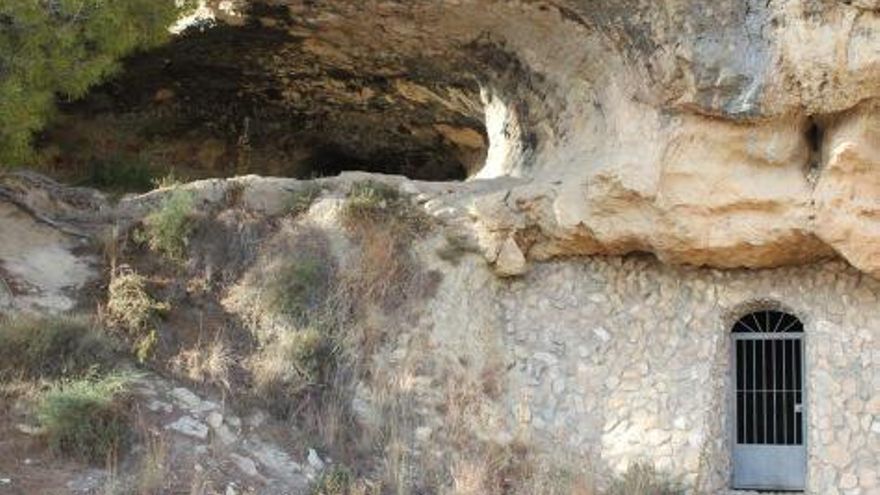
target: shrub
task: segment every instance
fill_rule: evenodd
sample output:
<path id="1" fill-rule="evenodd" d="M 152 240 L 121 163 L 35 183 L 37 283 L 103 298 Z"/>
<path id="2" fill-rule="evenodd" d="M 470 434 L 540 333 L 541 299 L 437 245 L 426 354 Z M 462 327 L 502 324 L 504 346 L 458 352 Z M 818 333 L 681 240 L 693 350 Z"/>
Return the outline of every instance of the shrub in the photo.
<path id="1" fill-rule="evenodd" d="M 285 206 L 285 210 L 289 215 L 298 216 L 306 212 L 314 202 L 322 194 L 323 189 L 318 183 L 312 182 L 302 183 L 302 187 L 292 192 Z"/>
<path id="2" fill-rule="evenodd" d="M 301 324 L 306 323 L 310 317 L 319 311 L 329 292 L 333 276 L 333 266 L 327 263 L 323 253 L 304 251 L 297 254 L 278 271 L 268 285 L 267 290 L 267 297 L 268 309 L 276 314 L 286 316 Z"/>
<path id="3" fill-rule="evenodd" d="M 53 378 L 80 375 L 93 368 L 111 366 L 114 350 L 111 342 L 86 319 L 70 317 L 34 317 L 20 316 L 0 321 L 0 377 L 16 374 L 29 378 Z"/>
<path id="4" fill-rule="evenodd" d="M 30 144 L 32 135 L 41 129 L 53 115 L 56 95 L 74 99 L 84 96 L 90 87 L 111 75 L 119 69 L 119 60 L 133 51 L 158 45 L 168 38 L 168 28 L 183 11 L 174 0 L 130 0 L 114 2 L 99 0 L 59 0 L 48 2 L 29 0 L 3 0 L 0 4 L 0 164 L 24 161 L 32 156 Z M 188 10 L 193 2 L 181 2 Z"/>
<path id="5" fill-rule="evenodd" d="M 181 189 L 174 189 L 162 202 L 159 207 L 144 218 L 144 229 L 136 234 L 135 240 L 147 244 L 150 249 L 173 261 L 182 261 L 185 256 L 193 226 L 191 217 L 194 207 L 194 198 L 191 192 Z"/>
<path id="6" fill-rule="evenodd" d="M 150 495 L 167 493 L 171 468 L 169 446 L 164 436 L 160 433 L 143 428 L 138 433 L 144 444 L 144 451 L 140 459 L 137 474 L 137 495 Z M 118 493 L 122 490 L 108 492 L 112 493 Z"/>
<path id="7" fill-rule="evenodd" d="M 310 492 L 313 495 L 351 495 L 354 481 L 352 474 L 348 469 L 342 466 L 334 466 L 324 471 L 314 484 Z"/>
<path id="8" fill-rule="evenodd" d="M 153 188 L 160 189 L 171 188 L 176 187 L 182 184 L 184 182 L 175 174 L 174 170 L 170 170 L 166 175 L 156 178 L 152 179 L 151 184 Z"/>
<path id="9" fill-rule="evenodd" d="M 424 279 L 428 276 L 414 258 L 406 241 L 396 236 L 393 229 L 383 225 L 363 229 L 360 236 L 360 249 L 354 263 L 346 269 L 342 279 L 349 297 L 357 299 L 360 304 L 373 304 L 382 309 L 391 310 L 412 299 L 418 299 L 424 294 Z"/>
<path id="10" fill-rule="evenodd" d="M 398 204 L 401 200 L 401 195 L 397 189 L 385 183 L 369 180 L 357 182 L 352 185 L 347 197 L 348 202 L 346 208 L 348 214 L 355 217 L 357 216 L 368 217 L 378 214 Z"/>
<path id="11" fill-rule="evenodd" d="M 292 408 L 297 406 L 304 407 L 306 395 L 310 392 L 320 393 L 321 389 L 326 385 L 335 367 L 334 349 L 329 338 L 313 328 L 281 334 L 275 341 L 267 342 L 254 357 L 251 364 L 258 393 L 268 401 L 274 415 L 287 418 L 292 412 Z"/>
<path id="12" fill-rule="evenodd" d="M 102 378 L 86 378 L 58 383 L 47 390 L 38 402 L 36 415 L 51 450 L 79 459 L 97 463 L 105 461 L 123 447 L 129 436 L 129 386 L 133 378 L 130 374 L 116 373 Z"/>
<path id="13" fill-rule="evenodd" d="M 262 253 L 254 267 L 246 273 L 241 282 L 230 290 L 226 303 L 246 315 L 251 329 L 259 342 L 264 343 L 275 339 L 281 334 L 307 327 L 323 328 L 329 326 L 322 321 L 336 312 L 329 308 L 336 302 L 337 266 L 328 235 L 320 229 L 305 225 L 294 225 L 284 229 L 262 249 Z"/>
<path id="14" fill-rule="evenodd" d="M 142 362 L 148 358 L 158 338 L 154 324 L 157 317 L 168 308 L 167 304 L 157 302 L 149 294 L 146 289 L 146 279 L 135 272 L 123 269 L 120 273 L 116 274 L 110 282 L 106 315 L 109 322 L 117 328 L 122 329 L 133 344 L 133 349 L 138 358 Z"/>
<path id="15" fill-rule="evenodd" d="M 422 234 L 430 228 L 429 218 L 423 210 L 414 206 L 406 195 L 401 194 L 399 190 L 392 186 L 377 181 L 368 180 L 353 183 L 348 194 L 344 214 L 346 222 L 351 226 L 356 226 L 380 222 L 388 223 L 397 227 L 400 235 L 405 236 L 409 234 Z"/>
<path id="16" fill-rule="evenodd" d="M 153 171 L 149 164 L 139 160 L 127 161 L 118 158 L 109 160 L 92 160 L 87 177 L 82 181 L 85 185 L 113 191 L 129 191 L 144 192 L 150 190 L 154 180 Z"/>
<path id="17" fill-rule="evenodd" d="M 668 480 L 662 478 L 652 465 L 639 463 L 630 465 L 625 473 L 618 479 L 614 480 L 605 495 L 680 495 L 684 493 L 682 489 L 677 487 Z"/>
<path id="18" fill-rule="evenodd" d="M 202 383 L 208 383 L 226 389 L 230 389 L 230 369 L 234 362 L 234 357 L 232 352 L 224 341 L 218 336 L 209 344 L 205 345 L 200 342 L 194 347 L 183 351 L 173 359 L 172 366 L 177 372 L 185 374 L 191 380 Z"/>

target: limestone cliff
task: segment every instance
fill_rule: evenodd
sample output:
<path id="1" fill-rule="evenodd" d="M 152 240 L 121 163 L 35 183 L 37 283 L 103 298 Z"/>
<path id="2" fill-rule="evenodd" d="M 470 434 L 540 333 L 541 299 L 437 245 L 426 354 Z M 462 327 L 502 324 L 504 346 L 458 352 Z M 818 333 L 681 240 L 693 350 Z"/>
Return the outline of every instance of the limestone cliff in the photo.
<path id="1" fill-rule="evenodd" d="M 433 0 L 379 1 L 280 0 L 257 2 L 209 2 L 205 11 L 214 27 L 190 32 L 160 52 L 131 59 L 126 77 L 104 89 L 116 111 L 181 116 L 191 145 L 178 159 L 230 163 L 246 152 L 253 154 L 251 172 L 304 175 L 357 168 L 429 179 L 517 177 L 453 207 L 467 214 L 491 261 L 506 244 L 533 260 L 570 255 L 652 252 L 665 261 L 722 267 L 763 267 L 805 262 L 840 255 L 862 271 L 879 276 L 877 173 L 872 170 L 880 130 L 874 114 L 880 79 L 880 12 L 872 1 L 612 0 Z M 182 138 L 176 126 L 167 139 Z"/>

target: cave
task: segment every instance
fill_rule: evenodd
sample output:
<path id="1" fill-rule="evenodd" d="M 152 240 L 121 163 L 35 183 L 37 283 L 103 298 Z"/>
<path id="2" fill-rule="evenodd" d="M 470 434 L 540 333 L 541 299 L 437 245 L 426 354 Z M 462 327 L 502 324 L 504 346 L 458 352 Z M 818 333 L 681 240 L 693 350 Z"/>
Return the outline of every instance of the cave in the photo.
<path id="1" fill-rule="evenodd" d="M 358 50 L 358 46 L 342 46 L 313 32 L 307 16 L 292 16 L 287 9 L 254 5 L 246 20 L 238 23 L 196 23 L 163 47 L 127 58 L 118 76 L 91 91 L 83 100 L 61 104 L 62 118 L 41 137 L 43 150 L 55 150 L 54 167 L 74 172 L 134 163 L 162 172 L 165 167 L 186 178 L 221 177 L 250 173 L 301 178 L 329 176 L 352 170 L 403 175 L 414 180 L 459 181 L 475 175 L 483 165 L 489 148 L 480 86 L 471 68 L 455 57 Z"/>

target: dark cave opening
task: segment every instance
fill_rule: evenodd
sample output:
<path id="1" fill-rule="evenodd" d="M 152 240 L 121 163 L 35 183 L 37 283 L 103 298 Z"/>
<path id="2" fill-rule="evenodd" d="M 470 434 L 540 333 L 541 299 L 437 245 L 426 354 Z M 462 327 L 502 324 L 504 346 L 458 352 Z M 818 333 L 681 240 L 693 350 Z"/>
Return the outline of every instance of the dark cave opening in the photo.
<path id="1" fill-rule="evenodd" d="M 368 54 L 375 57 L 342 66 L 325 56 L 307 50 L 311 39 L 289 24 L 296 21 L 278 10 L 261 13 L 275 16 L 271 27 L 264 21 L 189 30 L 165 46 L 127 59 L 119 76 L 93 90 L 84 100 L 61 104 L 61 120 L 42 137 L 41 146 L 54 152 L 54 168 L 92 170 L 95 163 L 134 162 L 175 172 L 181 178 L 222 177 L 250 173 L 301 178 L 328 176 L 351 170 L 402 175 L 418 180 L 461 181 L 474 174 L 485 162 L 488 142 L 477 82 L 469 74 L 443 66 L 446 61 L 389 57 L 388 53 Z M 464 105 L 446 94 L 468 101 Z"/>
<path id="2" fill-rule="evenodd" d="M 822 156 L 822 143 L 824 136 L 824 130 L 821 124 L 814 119 L 810 117 L 807 127 L 805 138 L 808 146 L 809 156 L 807 163 L 807 168 L 806 172 L 808 177 L 813 177 L 820 171 Z"/>

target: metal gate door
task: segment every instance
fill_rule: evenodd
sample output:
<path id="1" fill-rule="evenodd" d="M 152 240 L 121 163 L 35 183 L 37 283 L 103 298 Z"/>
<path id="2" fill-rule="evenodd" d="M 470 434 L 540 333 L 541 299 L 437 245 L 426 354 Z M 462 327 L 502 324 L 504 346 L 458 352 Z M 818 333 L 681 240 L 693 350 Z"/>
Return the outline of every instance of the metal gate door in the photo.
<path id="1" fill-rule="evenodd" d="M 806 464 L 805 431 L 803 340 L 803 325 L 795 316 L 778 311 L 753 312 L 740 319 L 733 327 L 735 400 L 735 423 L 733 457 L 733 488 L 780 490 L 803 490 L 805 486 Z"/>

